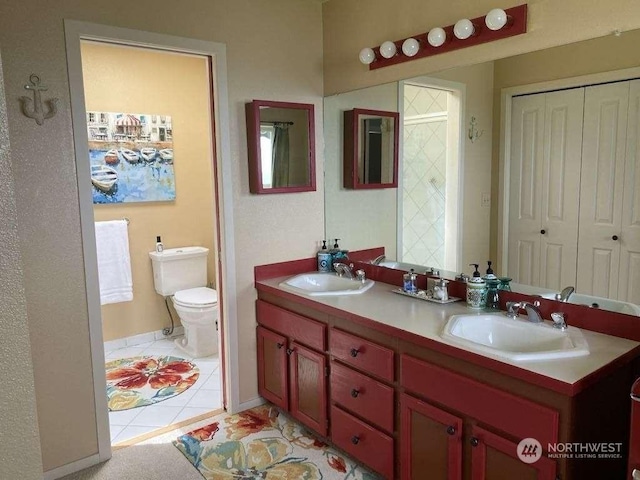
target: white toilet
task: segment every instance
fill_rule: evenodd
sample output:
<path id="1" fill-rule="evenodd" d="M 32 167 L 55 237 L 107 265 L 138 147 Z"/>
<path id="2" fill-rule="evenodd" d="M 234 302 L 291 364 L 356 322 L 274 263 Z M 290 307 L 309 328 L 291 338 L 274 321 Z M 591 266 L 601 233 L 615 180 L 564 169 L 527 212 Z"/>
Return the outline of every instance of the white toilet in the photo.
<path id="1" fill-rule="evenodd" d="M 195 246 L 167 249 L 160 253 L 156 252 L 149 252 L 152 263 L 155 291 L 164 297 L 172 296 L 173 305 L 185 330 L 185 337 L 176 339 L 175 343 L 182 350 L 189 355 L 196 358 L 208 356 L 218 352 L 218 337 L 216 329 L 216 322 L 218 318 L 218 300 L 216 290 L 207 288 L 207 261 L 208 249 L 203 247 Z"/>

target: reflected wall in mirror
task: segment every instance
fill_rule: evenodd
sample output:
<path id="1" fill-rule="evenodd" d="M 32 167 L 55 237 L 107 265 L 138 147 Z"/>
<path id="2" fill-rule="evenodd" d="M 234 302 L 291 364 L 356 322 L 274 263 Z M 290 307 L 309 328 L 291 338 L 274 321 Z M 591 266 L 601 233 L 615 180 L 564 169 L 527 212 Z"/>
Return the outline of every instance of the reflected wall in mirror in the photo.
<path id="1" fill-rule="evenodd" d="M 511 156 L 504 132 L 512 127 L 512 108 L 506 109 L 503 92 L 508 90 L 515 95 L 531 95 L 580 86 L 573 81 L 587 79 L 586 84 L 627 83 L 623 97 L 631 99 L 636 88 L 630 80 L 640 78 L 640 63 L 635 45 L 640 41 L 640 31 L 628 31 L 619 36 L 608 36 L 429 75 L 429 79 L 463 84 L 462 109 L 463 123 L 461 149 L 461 218 L 460 227 L 461 255 L 455 268 L 444 268 L 470 273 L 469 263 L 486 264 L 486 260 L 493 259 L 497 275 L 517 276 L 508 257 L 510 218 L 517 211 L 509 193 L 509 189 L 532 193 L 524 177 L 512 178 L 513 169 L 504 168 Z M 436 264 L 411 261 L 405 256 L 400 243 L 403 213 L 401 191 L 418 174 L 408 171 L 406 155 L 407 116 L 403 97 L 398 94 L 402 87 L 427 77 L 419 77 L 340 94 L 325 98 L 326 236 L 342 238 L 344 247 L 355 250 L 384 245 L 390 265 L 401 268 L 417 262 L 426 269 Z M 637 314 L 640 299 L 640 221 L 640 156 L 638 152 L 638 110 L 628 106 L 640 104 L 640 99 L 624 102 L 611 98 L 609 113 L 623 125 L 618 134 L 600 141 L 601 151 L 617 153 L 609 156 L 598 154 L 586 170 L 601 188 L 574 186 L 557 188 L 560 176 L 577 178 L 585 176 L 570 168 L 560 168 L 563 158 L 559 155 L 546 159 L 559 169 L 549 178 L 542 180 L 542 189 L 554 193 L 551 199 L 576 198 L 581 207 L 589 202 L 600 207 L 599 220 L 607 220 L 601 214 L 605 211 L 614 213 L 618 233 L 610 233 L 589 253 L 595 266 L 588 272 L 577 269 L 573 276 L 541 275 L 526 282 L 515 282 L 514 291 L 551 297 L 569 284 L 576 287 L 576 293 L 570 301 L 628 314 Z M 336 158 L 335 113 L 355 108 L 381 108 L 400 111 L 399 183 L 397 194 L 384 196 L 378 190 L 366 198 L 348 197 L 333 184 Z M 560 247 L 557 242 L 544 243 L 534 241 L 528 255 L 522 250 L 534 269 L 559 262 Z M 473 116 L 477 120 L 476 127 L 487 132 L 473 143 L 467 138 L 466 131 Z M 577 245 L 586 245 L 588 241 L 581 208 L 576 239 Z M 549 102 L 550 125 L 561 124 L 563 109 L 552 110 Z M 586 160 L 583 154 L 598 152 L 580 140 L 579 145 L 583 173 Z M 542 166 L 544 148 L 543 144 L 537 158 L 525 165 L 527 171 Z M 566 209 L 545 210 L 537 206 L 537 215 L 567 215 Z M 540 226 L 536 223 L 536 235 L 549 238 L 549 224 Z M 544 107 L 528 117 L 542 119 L 545 115 Z M 549 144 L 569 138 L 557 135 L 548 139 Z M 431 238 L 434 233 L 418 228 L 424 237 Z M 431 200 L 425 204 L 434 209 L 435 202 Z M 559 202 L 545 202 L 558 208 Z M 603 288 L 617 282 L 618 287 Z M 543 273 L 554 272 L 545 266 Z M 604 188 L 604 180 L 612 181 Z"/>
<path id="2" fill-rule="evenodd" d="M 352 109 L 344 112 L 344 152 L 343 156 L 344 168 L 344 187 L 356 189 L 397 188 L 399 114 L 395 112 L 361 109 Z"/>
<path id="3" fill-rule="evenodd" d="M 316 190 L 315 174 L 315 146 L 314 105 L 260 100 L 255 100 L 246 104 L 246 111 L 250 189 L 251 193 L 263 194 L 274 193 L 290 193 Z"/>

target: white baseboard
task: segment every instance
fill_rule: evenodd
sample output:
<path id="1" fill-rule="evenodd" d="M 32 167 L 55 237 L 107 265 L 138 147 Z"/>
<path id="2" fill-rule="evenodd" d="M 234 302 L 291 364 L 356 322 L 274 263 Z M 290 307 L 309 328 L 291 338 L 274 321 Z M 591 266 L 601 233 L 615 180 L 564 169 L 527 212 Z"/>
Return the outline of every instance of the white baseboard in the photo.
<path id="1" fill-rule="evenodd" d="M 101 463 L 99 454 L 96 454 L 62 466 L 45 472 L 43 474 L 43 480 L 55 480 L 65 476 L 85 469 L 97 464 Z"/>
<path id="2" fill-rule="evenodd" d="M 184 334 L 184 326 L 175 326 L 174 331 L 171 335 L 164 335 L 162 330 L 154 331 L 123 338 L 104 342 L 104 350 L 107 352 L 126 347 L 130 347 L 159 340 L 166 338 L 173 338 Z"/>
<path id="3" fill-rule="evenodd" d="M 262 397 L 258 397 L 251 400 L 244 402 L 240 403 L 235 411 L 228 413 L 234 414 L 253 408 L 257 407 L 268 402 Z"/>

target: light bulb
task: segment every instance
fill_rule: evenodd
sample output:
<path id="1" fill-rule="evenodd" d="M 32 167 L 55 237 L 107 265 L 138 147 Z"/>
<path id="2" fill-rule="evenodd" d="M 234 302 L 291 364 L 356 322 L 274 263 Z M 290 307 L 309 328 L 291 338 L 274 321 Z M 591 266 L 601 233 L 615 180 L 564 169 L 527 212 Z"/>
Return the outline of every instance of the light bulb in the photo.
<path id="1" fill-rule="evenodd" d="M 463 40 L 467 39 L 473 35 L 474 31 L 474 26 L 472 22 L 468 19 L 460 19 L 454 26 L 454 34 L 458 39 Z"/>
<path id="2" fill-rule="evenodd" d="M 367 47 L 362 49 L 359 54 L 359 58 L 360 62 L 366 65 L 368 65 L 372 63 L 375 59 L 375 53 L 372 49 Z"/>
<path id="3" fill-rule="evenodd" d="M 386 41 L 380 45 L 380 53 L 384 58 L 389 59 L 393 57 L 396 53 L 396 47 L 394 43 L 390 41 Z"/>
<path id="4" fill-rule="evenodd" d="M 429 31 L 427 39 L 429 44 L 434 47 L 440 47 L 445 43 L 446 39 L 446 34 L 445 30 L 439 27 L 435 27 Z"/>
<path id="5" fill-rule="evenodd" d="M 489 29 L 494 31 L 499 30 L 505 26 L 507 22 L 508 18 L 506 12 L 501 9 L 493 9 L 486 15 L 485 20 L 485 24 Z"/>
<path id="6" fill-rule="evenodd" d="M 402 47 L 402 51 L 407 57 L 412 57 L 418 53 L 419 49 L 419 43 L 416 39 L 412 38 L 408 38 L 403 42 Z"/>

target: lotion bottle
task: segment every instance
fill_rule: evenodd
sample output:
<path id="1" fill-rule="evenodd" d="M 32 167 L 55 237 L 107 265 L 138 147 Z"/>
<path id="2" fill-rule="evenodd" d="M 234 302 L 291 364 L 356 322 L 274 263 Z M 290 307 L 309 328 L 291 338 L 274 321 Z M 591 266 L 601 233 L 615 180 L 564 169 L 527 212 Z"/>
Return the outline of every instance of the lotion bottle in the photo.
<path id="1" fill-rule="evenodd" d="M 479 264 L 471 264 L 469 265 L 476 267 L 472 277 L 467 281 L 467 303 L 470 308 L 475 308 L 480 309 L 485 307 L 486 303 L 486 284 L 479 271 Z"/>
<path id="2" fill-rule="evenodd" d="M 157 236 L 156 239 L 156 244 L 155 248 L 157 253 L 162 253 L 164 250 L 163 244 L 161 240 L 161 236 Z"/>

